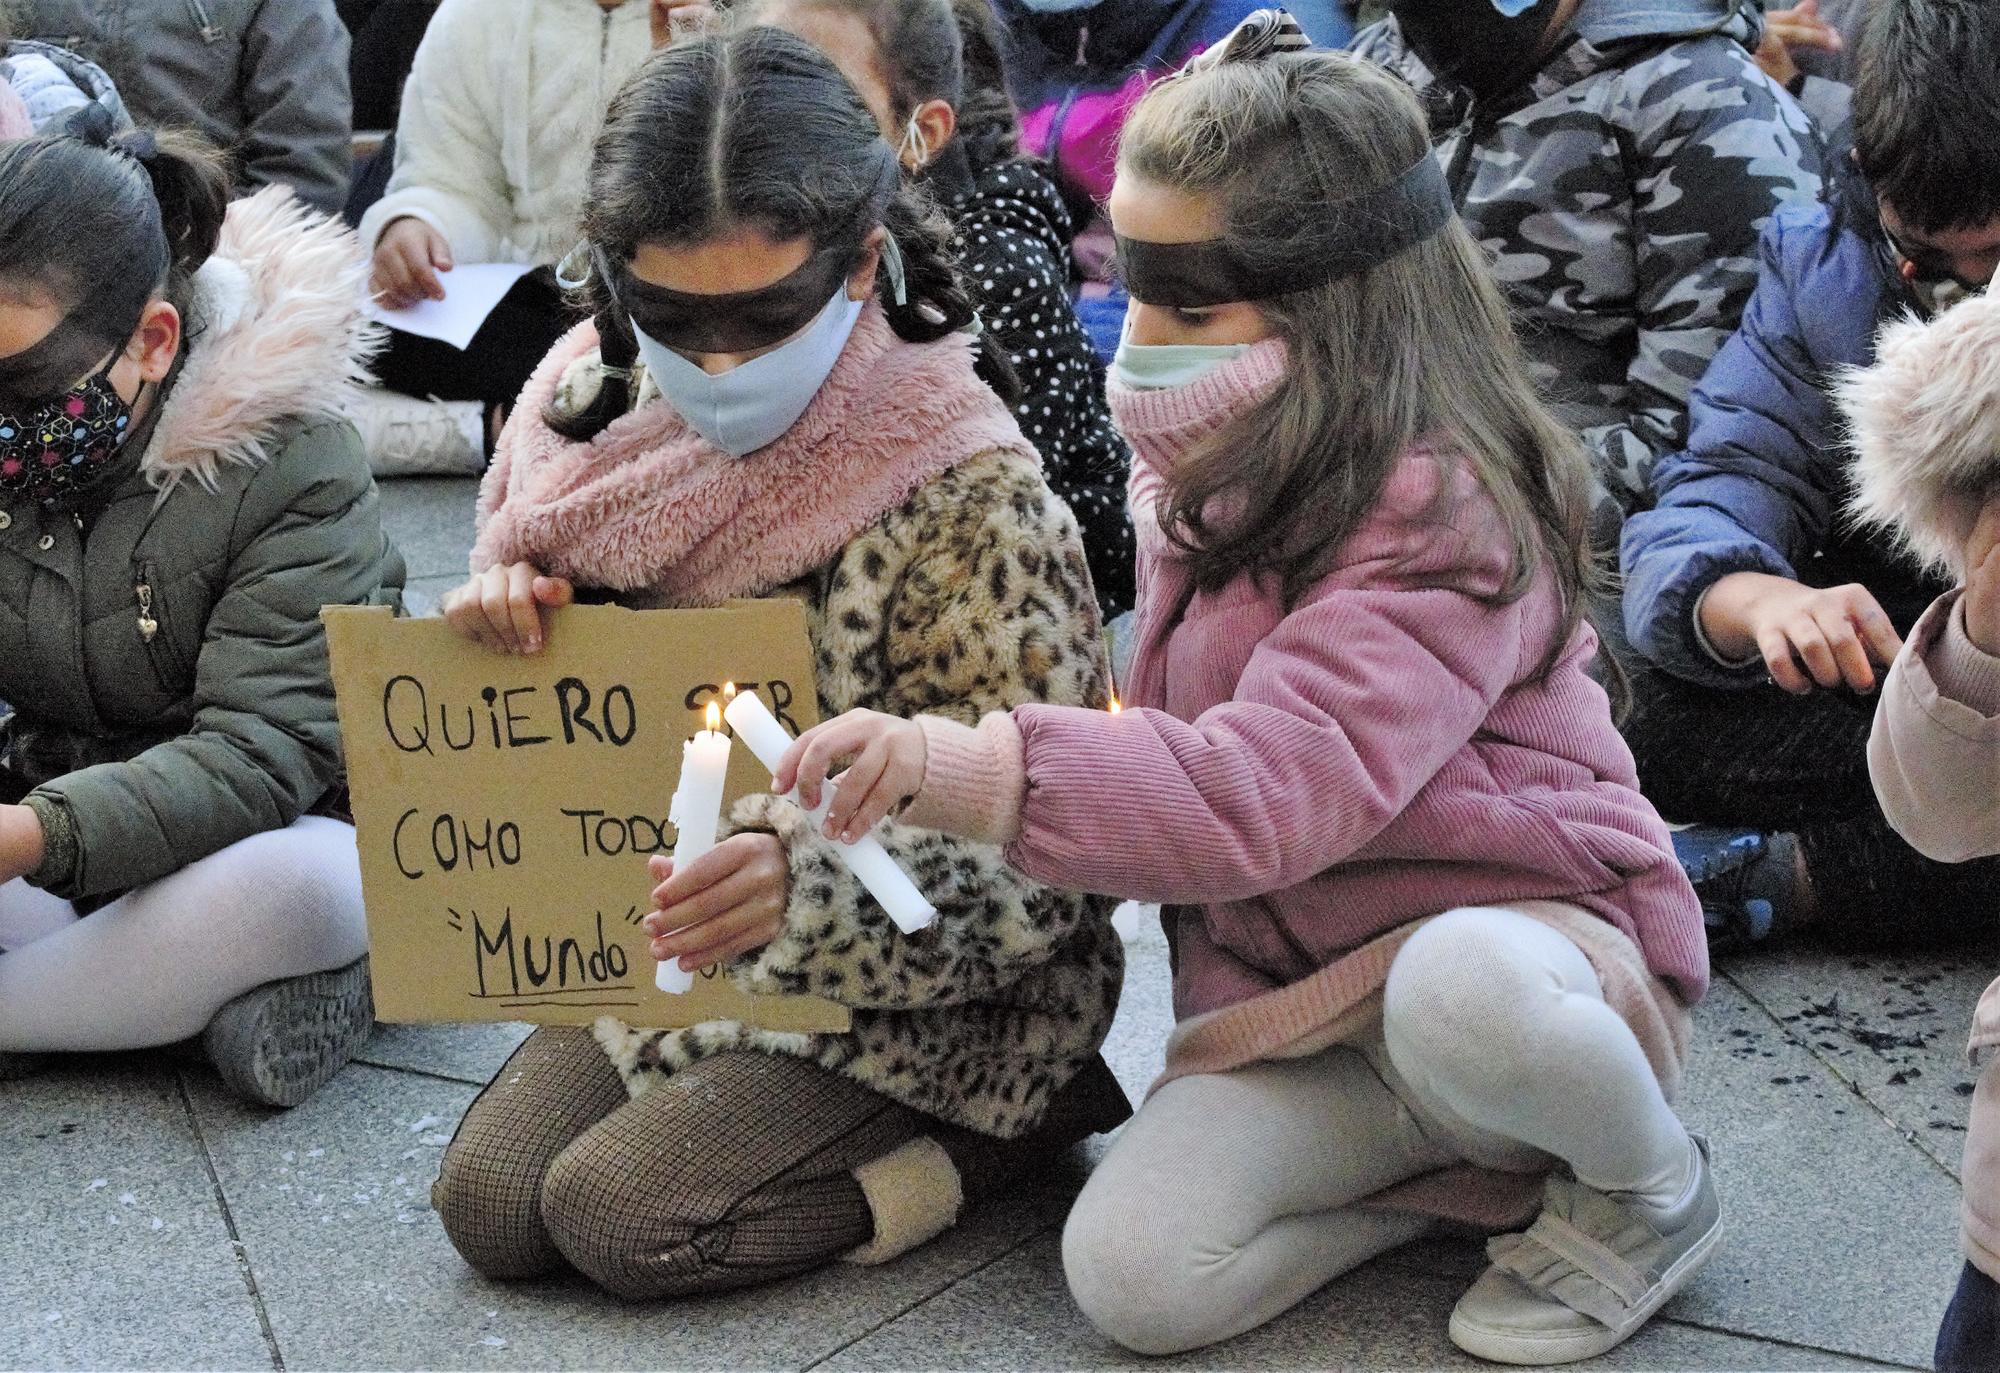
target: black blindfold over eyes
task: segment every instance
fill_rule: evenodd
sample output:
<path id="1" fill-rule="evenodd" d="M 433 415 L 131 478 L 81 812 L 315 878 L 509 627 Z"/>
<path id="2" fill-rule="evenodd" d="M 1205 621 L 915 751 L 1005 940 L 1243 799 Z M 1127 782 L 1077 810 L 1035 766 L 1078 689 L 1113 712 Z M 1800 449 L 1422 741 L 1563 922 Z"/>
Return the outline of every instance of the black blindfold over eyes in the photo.
<path id="1" fill-rule="evenodd" d="M 598 269 L 606 272 L 616 299 L 646 336 L 679 351 L 701 353 L 739 353 L 770 347 L 798 333 L 823 311 L 854 266 L 852 250 L 837 246 L 820 250 L 781 280 L 753 291 L 715 294 L 683 293 L 648 283 L 597 255 Z"/>
<path id="2" fill-rule="evenodd" d="M 1223 240 L 1165 243 L 1116 237 L 1118 271 L 1131 297 L 1145 304 L 1174 308 L 1197 308 L 1266 299 L 1314 287 L 1370 269 L 1436 234 L 1453 217 L 1454 209 L 1444 174 L 1433 156 L 1426 155 L 1401 176 L 1364 195 L 1328 206 L 1295 242 L 1295 258 L 1280 264 L 1249 264 L 1232 255 Z"/>
<path id="3" fill-rule="evenodd" d="M 101 331 L 72 316 L 61 321 L 38 343 L 0 360 L 0 411 L 17 414 L 48 404 L 94 372 L 123 339 L 107 339 Z"/>

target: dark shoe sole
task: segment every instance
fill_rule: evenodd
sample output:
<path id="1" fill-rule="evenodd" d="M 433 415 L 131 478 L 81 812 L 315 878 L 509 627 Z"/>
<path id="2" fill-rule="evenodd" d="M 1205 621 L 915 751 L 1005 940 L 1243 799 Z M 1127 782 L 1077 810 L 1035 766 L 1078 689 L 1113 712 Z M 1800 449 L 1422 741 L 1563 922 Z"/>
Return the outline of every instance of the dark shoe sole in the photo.
<path id="1" fill-rule="evenodd" d="M 226 1085 L 243 1099 L 263 1105 L 288 1109 L 303 1102 L 335 1075 L 365 1043 L 374 1024 L 368 962 L 365 957 L 342 968 L 271 983 L 240 996 L 223 1007 L 202 1035 L 202 1049 Z"/>

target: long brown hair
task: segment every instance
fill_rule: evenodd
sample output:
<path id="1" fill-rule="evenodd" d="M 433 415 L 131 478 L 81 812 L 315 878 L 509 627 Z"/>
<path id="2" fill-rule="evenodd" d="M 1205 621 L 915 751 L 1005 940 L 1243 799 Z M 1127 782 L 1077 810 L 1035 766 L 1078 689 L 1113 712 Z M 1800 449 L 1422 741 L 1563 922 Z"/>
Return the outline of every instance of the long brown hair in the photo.
<path id="1" fill-rule="evenodd" d="M 1581 617 L 1595 575 L 1586 532 L 1591 472 L 1581 443 L 1543 407 L 1481 249 L 1455 218 L 1441 232 L 1360 274 L 1260 302 L 1260 309 L 1289 349 L 1286 382 L 1178 461 L 1159 515 L 1165 534 L 1189 557 L 1197 586 L 1211 591 L 1245 573 L 1272 579 L 1289 605 L 1324 574 L 1334 553 L 1368 517 L 1400 455 L 1418 438 L 1434 437 L 1463 457 L 1497 505 L 1515 546 L 1512 574 L 1492 599 L 1502 604 L 1522 597 L 1546 566 L 1559 587 L 1565 623 L 1543 666 L 1556 662 Z M 1118 173 L 1206 199 L 1214 207 L 1232 255 L 1254 267 L 1278 269 L 1295 259 L 1310 220 L 1326 206 L 1382 187 L 1431 153 L 1423 111 L 1403 82 L 1344 54 L 1302 51 L 1190 70 L 1157 85 L 1139 103 L 1123 129 Z M 1204 512 L 1230 510 L 1227 522 L 1211 522 Z"/>

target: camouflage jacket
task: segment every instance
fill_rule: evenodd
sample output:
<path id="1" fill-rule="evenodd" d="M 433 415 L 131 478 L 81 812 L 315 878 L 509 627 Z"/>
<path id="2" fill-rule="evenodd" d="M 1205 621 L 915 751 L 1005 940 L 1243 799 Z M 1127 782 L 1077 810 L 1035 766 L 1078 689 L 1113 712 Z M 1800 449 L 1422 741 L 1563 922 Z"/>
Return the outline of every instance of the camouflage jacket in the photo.
<path id="1" fill-rule="evenodd" d="M 1572 41 L 1550 59 L 1527 90 L 1507 106 L 1472 111 L 1438 146 L 1467 225 L 1489 250 L 1520 319 L 1538 379 L 1564 420 L 1586 437 L 1608 495 L 1627 509 L 1642 503 L 1654 462 L 1684 445 L 1689 393 L 1737 323 L 1757 279 L 1759 233 L 1779 206 L 1813 204 L 1823 180 L 1821 142 L 1803 110 L 1751 60 L 1762 16 L 1730 1 L 1585 0 Z M 1431 79 L 1390 18 L 1358 34 L 1353 50 L 1425 88 Z"/>

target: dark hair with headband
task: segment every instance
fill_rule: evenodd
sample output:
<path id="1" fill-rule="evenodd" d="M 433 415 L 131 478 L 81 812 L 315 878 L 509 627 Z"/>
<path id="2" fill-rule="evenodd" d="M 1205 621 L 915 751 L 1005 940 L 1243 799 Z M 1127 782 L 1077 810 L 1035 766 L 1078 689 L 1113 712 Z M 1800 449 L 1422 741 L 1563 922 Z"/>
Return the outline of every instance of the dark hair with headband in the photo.
<path id="1" fill-rule="evenodd" d="M 71 136 L 38 138 L 0 145 L 0 290 L 17 299 L 50 301 L 63 312 L 62 329 L 79 354 L 92 354 L 76 374 L 53 384 L 68 385 L 130 337 L 148 301 L 161 294 L 186 316 L 192 276 L 217 247 L 230 184 L 220 157 L 189 135 L 141 132 L 112 134 L 107 116 L 100 122 L 85 117 Z M 57 372 L 68 364 L 51 358 Z"/>
<path id="2" fill-rule="evenodd" d="M 1328 276 L 1327 255 L 1366 250 L 1370 221 L 1346 209 L 1406 177 L 1431 153 L 1424 113 L 1406 84 L 1358 59 L 1326 52 L 1263 51 L 1240 60 L 1232 40 L 1210 61 L 1158 84 L 1139 103 L 1123 129 L 1118 175 L 1204 199 L 1222 224 L 1216 250 L 1244 271 L 1317 284 L 1262 299 L 1257 305 L 1289 350 L 1288 376 L 1270 397 L 1198 445 L 1176 468 L 1160 511 L 1162 529 L 1188 555 L 1198 585 L 1212 591 L 1244 572 L 1272 577 L 1288 602 L 1305 593 L 1376 504 L 1392 468 L 1411 443 L 1431 435 L 1462 453 L 1498 506 L 1516 542 L 1513 575 L 1496 600 L 1518 599 L 1546 566 L 1557 577 L 1568 616 L 1544 663 L 1552 667 L 1581 616 L 1593 571 L 1588 545 L 1589 468 L 1580 443 L 1549 415 L 1536 394 L 1504 303 L 1480 248 L 1454 217 L 1372 265 Z M 1361 243 L 1331 241 L 1328 225 L 1362 234 Z M 1209 512 L 1227 510 L 1228 518 L 1211 526 Z"/>
<path id="3" fill-rule="evenodd" d="M 759 26 L 672 47 L 651 56 L 615 96 L 593 154 L 582 225 L 587 240 L 617 273 L 643 243 L 688 247 L 748 227 L 781 242 L 805 238 L 816 253 L 846 249 L 850 272 L 877 224 L 895 238 L 904 264 L 906 299 L 897 302 L 885 267 L 877 273 L 877 295 L 897 336 L 911 342 L 931 342 L 973 325 L 975 309 L 946 254 L 948 229 L 919 197 L 903 188 L 895 156 L 866 107 L 829 58 L 807 42 L 777 29 Z M 607 374 L 595 400 L 580 413 L 545 412 L 546 423 L 569 438 L 592 438 L 630 405 L 629 385 L 619 373 L 637 358 L 637 340 L 605 270 L 593 270 L 583 288 L 596 320 Z M 979 374 L 999 391 L 1013 389 L 1005 358 L 982 336 Z"/>

